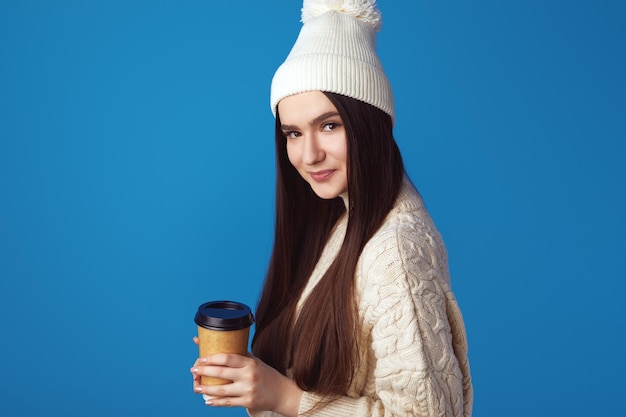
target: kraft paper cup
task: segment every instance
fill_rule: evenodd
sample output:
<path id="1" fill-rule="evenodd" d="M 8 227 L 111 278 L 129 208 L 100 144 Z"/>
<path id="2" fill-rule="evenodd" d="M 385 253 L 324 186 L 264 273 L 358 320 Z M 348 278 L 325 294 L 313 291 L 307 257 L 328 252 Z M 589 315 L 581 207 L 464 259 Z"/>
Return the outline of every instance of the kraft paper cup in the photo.
<path id="1" fill-rule="evenodd" d="M 203 304 L 199 307 L 194 320 L 198 327 L 199 350 L 200 358 L 217 353 L 233 353 L 243 355 L 247 354 L 250 327 L 254 321 L 250 308 L 244 304 L 231 301 L 212 301 Z M 225 379 L 201 376 L 201 385 L 219 385 L 232 382 Z"/>

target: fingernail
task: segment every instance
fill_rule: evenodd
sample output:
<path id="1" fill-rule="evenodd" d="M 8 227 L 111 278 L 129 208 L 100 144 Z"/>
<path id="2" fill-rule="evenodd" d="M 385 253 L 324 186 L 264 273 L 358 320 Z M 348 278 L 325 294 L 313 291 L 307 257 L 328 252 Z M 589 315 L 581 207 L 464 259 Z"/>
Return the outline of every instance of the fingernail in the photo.
<path id="1" fill-rule="evenodd" d="M 207 359 L 206 358 L 202 358 L 201 357 L 200 362 L 205 363 L 207 362 Z"/>
<path id="2" fill-rule="evenodd" d="M 210 401 L 214 399 L 215 398 L 206 394 L 203 394 L 202 396 L 205 401 L 206 402 Z"/>
<path id="3" fill-rule="evenodd" d="M 198 372 L 198 368 L 194 367 L 193 367 L 190 369 L 191 373 L 195 373 L 194 374 Z"/>
<path id="4" fill-rule="evenodd" d="M 200 392 L 202 392 L 202 388 L 201 386 L 197 386 L 196 388 L 195 386 L 195 391 L 199 393 Z"/>

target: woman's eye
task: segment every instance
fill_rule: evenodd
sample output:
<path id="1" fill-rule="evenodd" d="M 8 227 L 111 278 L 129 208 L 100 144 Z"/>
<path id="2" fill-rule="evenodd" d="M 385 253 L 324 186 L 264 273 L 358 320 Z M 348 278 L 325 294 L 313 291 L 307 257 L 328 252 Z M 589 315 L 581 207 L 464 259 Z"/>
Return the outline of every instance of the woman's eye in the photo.
<path id="1" fill-rule="evenodd" d="M 284 136 L 289 139 L 292 139 L 297 137 L 300 136 L 300 133 L 295 131 L 286 131 L 285 133 L 284 131 Z"/>
<path id="2" fill-rule="evenodd" d="M 325 123 L 323 126 L 323 131 L 331 131 L 335 129 L 338 125 L 337 123 L 331 122 L 329 123 Z"/>

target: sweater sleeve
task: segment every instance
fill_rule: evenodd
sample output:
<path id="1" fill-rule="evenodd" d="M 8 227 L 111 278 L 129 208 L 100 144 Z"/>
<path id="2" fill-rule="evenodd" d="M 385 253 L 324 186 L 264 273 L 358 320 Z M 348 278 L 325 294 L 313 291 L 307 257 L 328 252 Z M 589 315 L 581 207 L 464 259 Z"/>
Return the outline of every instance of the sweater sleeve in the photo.
<path id="1" fill-rule="evenodd" d="M 464 375 L 459 362 L 466 362 L 465 358 L 458 359 L 456 354 L 466 355 L 465 334 L 456 302 L 448 286 L 448 276 L 445 250 L 437 234 L 411 232 L 404 237 L 402 230 L 395 229 L 389 233 L 384 233 L 363 253 L 361 270 L 362 288 L 360 308 L 365 323 L 369 328 L 370 357 L 367 366 L 372 368 L 375 395 L 358 397 L 343 396 L 327 403 L 314 393 L 305 393 L 301 401 L 299 415 L 338 417 L 359 416 L 385 417 L 398 416 L 462 416 L 472 412 L 464 402 Z M 461 327 L 452 330 L 450 322 Z"/>

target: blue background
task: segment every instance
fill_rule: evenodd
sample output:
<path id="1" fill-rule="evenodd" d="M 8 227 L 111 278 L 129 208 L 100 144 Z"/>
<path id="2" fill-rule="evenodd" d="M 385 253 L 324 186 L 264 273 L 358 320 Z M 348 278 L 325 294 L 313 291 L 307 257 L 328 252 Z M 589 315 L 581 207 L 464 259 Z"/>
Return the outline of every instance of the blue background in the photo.
<path id="1" fill-rule="evenodd" d="M 200 302 L 225 298 L 256 305 L 272 242 L 274 165 L 273 118 L 268 105 L 270 78 L 291 47 L 299 29 L 300 1 L 31 1 L 0 1 L 0 330 L 3 339 L 0 356 L 0 416 L 244 416 L 242 409 L 209 409 L 192 393 L 189 369 L 196 356 L 193 316 Z M 395 91 L 397 112 L 396 135 L 410 175 L 420 189 L 448 247 L 454 289 L 465 316 L 475 392 L 474 416 L 552 416 L 625 415 L 624 294 L 626 110 L 626 7 L 622 1 L 378 1 L 385 21 L 378 39 L 379 53 Z"/>

